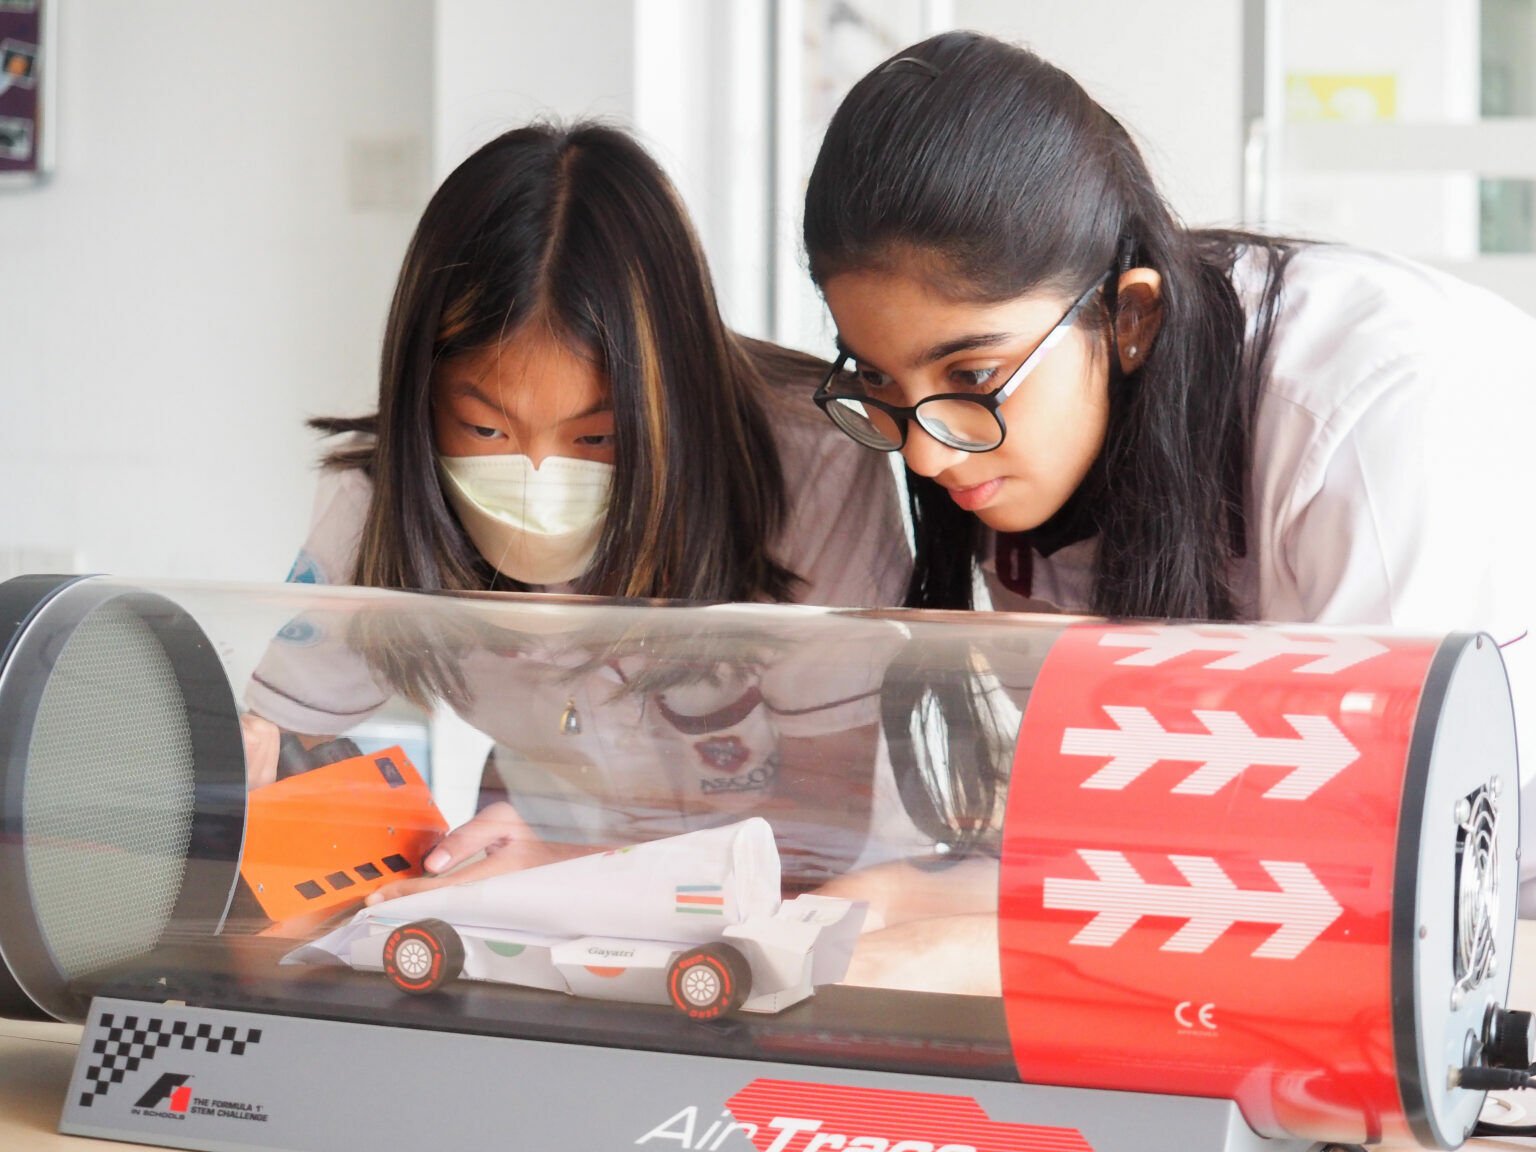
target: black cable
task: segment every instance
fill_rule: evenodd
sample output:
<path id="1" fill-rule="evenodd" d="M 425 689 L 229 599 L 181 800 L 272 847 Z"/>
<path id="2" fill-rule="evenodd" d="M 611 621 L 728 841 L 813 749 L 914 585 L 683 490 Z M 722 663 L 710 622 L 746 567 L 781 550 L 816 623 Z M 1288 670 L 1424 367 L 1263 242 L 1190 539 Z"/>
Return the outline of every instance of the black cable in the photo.
<path id="1" fill-rule="evenodd" d="M 1456 1086 L 1467 1090 L 1516 1090 L 1531 1087 L 1536 1083 L 1536 1066 L 1528 1070 L 1488 1068 L 1484 1067 L 1464 1067 L 1457 1072 Z M 1507 1125 L 1480 1120 L 1475 1124 L 1471 1134 L 1472 1138 L 1485 1137 L 1527 1137 L 1536 1136 L 1536 1125 Z"/>
<path id="2" fill-rule="evenodd" d="M 1469 1090 L 1513 1090 L 1531 1087 L 1536 1081 L 1531 1070 L 1525 1070 L 1469 1066 L 1458 1070 L 1454 1086 Z"/>
<path id="3" fill-rule="evenodd" d="M 1536 1136 L 1536 1125 L 1506 1125 L 1483 1121 L 1478 1121 L 1471 1134 L 1472 1138 L 1487 1137 L 1527 1137 Z"/>

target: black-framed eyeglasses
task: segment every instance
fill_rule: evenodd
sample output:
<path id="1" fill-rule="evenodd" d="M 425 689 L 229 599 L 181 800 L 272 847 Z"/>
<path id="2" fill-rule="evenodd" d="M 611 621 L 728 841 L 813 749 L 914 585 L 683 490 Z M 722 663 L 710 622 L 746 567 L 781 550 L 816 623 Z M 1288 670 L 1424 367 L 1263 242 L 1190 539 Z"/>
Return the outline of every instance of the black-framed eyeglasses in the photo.
<path id="1" fill-rule="evenodd" d="M 813 399 L 839 429 L 861 445 L 888 452 L 901 450 L 907 438 L 909 422 L 913 420 L 929 435 L 942 444 L 965 452 L 986 452 L 1001 446 L 1007 430 L 1000 408 L 1074 324 L 1082 310 L 1113 273 L 1107 273 L 1090 285 L 1012 374 L 997 390 L 981 395 L 962 393 L 936 393 L 908 406 L 895 405 L 856 391 L 837 391 L 833 388 L 852 355 L 842 350 Z"/>

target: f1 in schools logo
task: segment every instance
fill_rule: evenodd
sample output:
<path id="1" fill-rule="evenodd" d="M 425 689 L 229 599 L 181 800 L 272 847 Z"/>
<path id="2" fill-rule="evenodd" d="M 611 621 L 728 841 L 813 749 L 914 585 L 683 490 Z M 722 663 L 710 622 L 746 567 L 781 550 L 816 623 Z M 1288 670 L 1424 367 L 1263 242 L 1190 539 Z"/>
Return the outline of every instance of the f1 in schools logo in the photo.
<path id="1" fill-rule="evenodd" d="M 179 1073 L 163 1073 L 134 1104 L 134 1113 L 181 1119 L 185 1118 L 192 1102 L 192 1088 L 188 1082 L 192 1077 Z"/>

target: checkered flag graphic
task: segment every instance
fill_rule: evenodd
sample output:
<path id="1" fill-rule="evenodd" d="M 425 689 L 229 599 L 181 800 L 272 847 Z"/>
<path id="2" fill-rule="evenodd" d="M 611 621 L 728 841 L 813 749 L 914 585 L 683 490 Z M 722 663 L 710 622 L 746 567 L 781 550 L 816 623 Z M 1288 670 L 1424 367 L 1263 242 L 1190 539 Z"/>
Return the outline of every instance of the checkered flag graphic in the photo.
<path id="1" fill-rule="evenodd" d="M 107 1030 L 107 1035 L 94 1041 L 91 1052 L 100 1059 L 87 1067 L 86 1076 L 89 1085 L 80 1098 L 80 1106 L 87 1107 L 108 1092 L 113 1084 L 121 1083 L 127 1073 L 137 1071 L 140 1065 L 151 1060 L 163 1049 L 202 1050 L 211 1053 L 228 1052 L 235 1056 L 244 1056 L 247 1047 L 260 1042 L 261 1028 L 240 1029 L 232 1026 L 216 1027 L 208 1023 L 192 1024 L 185 1020 L 165 1021 L 159 1018 L 122 1017 L 120 1021 L 111 1013 L 103 1013 L 99 1024 Z"/>

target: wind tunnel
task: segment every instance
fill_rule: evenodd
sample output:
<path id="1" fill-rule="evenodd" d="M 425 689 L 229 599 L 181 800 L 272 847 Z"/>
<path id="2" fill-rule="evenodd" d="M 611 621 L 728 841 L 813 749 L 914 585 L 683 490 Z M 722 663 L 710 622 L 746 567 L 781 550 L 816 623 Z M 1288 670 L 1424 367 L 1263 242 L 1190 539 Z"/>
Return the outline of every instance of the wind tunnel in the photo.
<path id="1" fill-rule="evenodd" d="M 462 1088 L 490 1075 L 486 1105 L 523 1134 L 595 1148 L 1186 1148 L 1399 1140 L 1453 1149 L 1470 1133 L 1485 1098 L 1466 1069 L 1530 1067 L 1531 1018 L 1506 1004 L 1514 942 L 1519 786 L 1509 685 L 1488 637 L 1274 626 L 1152 624 L 1066 617 L 621 602 L 508 594 L 432 595 L 310 587 L 22 577 L 0 589 L 0 1013 L 87 1023 L 64 1130 L 188 1146 L 336 1147 L 345 1092 L 313 1107 L 294 1100 L 294 1071 L 388 1051 L 415 1068 L 423 1093 L 365 1105 L 384 1120 L 373 1146 L 404 1147 L 455 1122 L 425 1102 L 435 1074 Z M 458 753 L 389 740 L 381 715 L 450 716 L 483 740 Z M 571 1094 L 594 1077 L 628 1085 L 597 1115 Z M 463 843 L 444 882 L 425 875 L 428 855 Z M 462 827 L 491 831 L 472 845 L 449 834 Z M 510 1075 L 528 1094 L 494 1089 Z"/>

